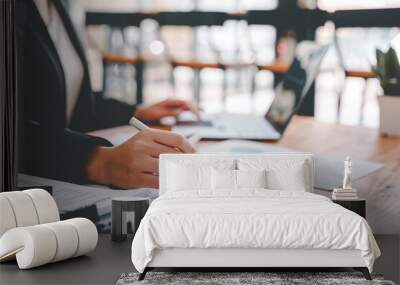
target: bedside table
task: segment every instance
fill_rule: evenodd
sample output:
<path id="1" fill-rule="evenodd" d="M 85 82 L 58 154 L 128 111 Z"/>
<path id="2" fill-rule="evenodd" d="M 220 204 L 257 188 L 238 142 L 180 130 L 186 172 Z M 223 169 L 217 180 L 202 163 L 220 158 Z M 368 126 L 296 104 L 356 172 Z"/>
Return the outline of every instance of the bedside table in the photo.
<path id="1" fill-rule="evenodd" d="M 364 199 L 355 199 L 353 200 L 331 200 L 335 203 L 338 204 L 347 209 L 356 213 L 361 216 L 361 217 L 366 218 L 366 200 Z"/>

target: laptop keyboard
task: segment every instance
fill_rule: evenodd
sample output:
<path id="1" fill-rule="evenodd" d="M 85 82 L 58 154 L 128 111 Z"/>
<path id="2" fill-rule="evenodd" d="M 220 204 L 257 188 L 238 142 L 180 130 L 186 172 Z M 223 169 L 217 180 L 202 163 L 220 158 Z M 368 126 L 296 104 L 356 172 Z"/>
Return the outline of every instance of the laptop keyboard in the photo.
<path id="1" fill-rule="evenodd" d="M 228 133 L 234 136 L 246 138 L 264 138 L 267 136 L 273 138 L 280 136 L 278 132 L 262 117 L 242 115 L 230 114 L 225 114 L 220 117 L 214 121 L 217 128 L 225 133 Z"/>
<path id="2" fill-rule="evenodd" d="M 210 122 L 212 122 L 212 126 L 181 126 L 174 126 L 172 130 L 187 136 L 195 134 L 199 135 L 204 138 L 219 138 L 224 139 L 228 138 L 249 139 L 279 139 L 281 135 L 272 127 L 266 119 L 261 116 L 244 115 L 228 113 L 221 113 L 217 114 L 208 114 L 207 116 L 203 116 L 203 120 Z"/>

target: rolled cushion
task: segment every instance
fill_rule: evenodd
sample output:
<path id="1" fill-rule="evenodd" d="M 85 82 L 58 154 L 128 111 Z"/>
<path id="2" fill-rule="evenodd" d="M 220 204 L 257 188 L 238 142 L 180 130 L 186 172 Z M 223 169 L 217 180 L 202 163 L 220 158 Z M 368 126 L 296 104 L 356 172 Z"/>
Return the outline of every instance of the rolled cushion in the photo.
<path id="1" fill-rule="evenodd" d="M 35 225 L 39 223 L 38 215 L 37 214 L 36 209 L 32 200 L 29 195 L 23 192 L 19 191 L 14 191 L 10 192 L 4 192 L 0 194 L 6 198 L 9 202 L 15 216 L 16 224 L 17 227 L 22 227 Z"/>
<path id="2" fill-rule="evenodd" d="M 51 262 L 55 262 L 59 261 L 73 257 L 76 253 L 78 249 L 78 245 L 79 241 L 78 234 L 74 227 L 72 228 L 71 224 L 64 221 L 60 222 L 57 222 L 45 224 L 42 226 L 49 228 L 54 234 L 56 238 L 57 247 L 56 248 L 56 252 Z"/>
<path id="3" fill-rule="evenodd" d="M 35 225 L 37 226 L 21 227 L 15 228 L 8 231 L 0 238 L 0 261 L 13 259 L 15 255 L 20 269 L 26 269 L 42 265 L 51 262 L 55 255 L 57 247 L 57 242 L 54 233 L 48 228 L 41 225 Z"/>
<path id="4" fill-rule="evenodd" d="M 42 189 L 29 189 L 22 192 L 29 195 L 33 202 L 38 216 L 39 224 L 49 223 L 59 221 L 59 213 L 58 208 L 55 201 L 51 195 L 46 191 Z"/>
<path id="5" fill-rule="evenodd" d="M 16 225 L 16 221 L 13 210 L 10 203 L 7 198 L 3 197 L 5 196 L 0 195 L 0 237 L 6 232 L 10 229 L 14 228 L 18 225 Z"/>
<path id="6" fill-rule="evenodd" d="M 42 189 L 31 189 L 23 191 L 16 191 L 0 193 L 0 237 L 8 230 L 15 227 L 31 226 L 34 225 L 59 221 L 59 212 L 55 201 L 51 195 L 46 191 Z"/>
<path id="7" fill-rule="evenodd" d="M 16 257 L 17 262 L 20 269 L 26 269 L 35 267 L 49 263 L 67 259 L 85 254 L 95 249 L 98 239 L 97 231 L 95 226 L 90 220 L 82 218 L 77 218 L 63 221 L 26 227 L 18 227 L 7 231 L 0 239 L 0 261 L 10 260 Z"/>
<path id="8" fill-rule="evenodd" d="M 75 229 L 78 235 L 78 247 L 73 257 L 79 256 L 85 254 L 94 250 L 97 245 L 98 239 L 98 233 L 96 227 L 90 220 L 83 218 L 75 218 L 64 221 L 67 223 L 71 224 Z"/>

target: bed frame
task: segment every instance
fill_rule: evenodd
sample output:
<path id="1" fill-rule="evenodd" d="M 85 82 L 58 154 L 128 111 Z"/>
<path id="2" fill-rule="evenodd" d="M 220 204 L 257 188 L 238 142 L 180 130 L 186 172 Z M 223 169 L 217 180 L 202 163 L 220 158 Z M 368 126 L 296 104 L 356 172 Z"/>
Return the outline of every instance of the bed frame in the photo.
<path id="1" fill-rule="evenodd" d="M 212 271 L 218 268 L 227 268 L 234 271 L 252 271 L 255 269 L 259 270 L 284 268 L 288 271 L 298 268 L 314 271 L 316 268 L 333 270 L 339 268 L 353 268 L 362 272 L 366 279 L 371 280 L 370 274 L 365 262 L 362 258 L 359 250 L 306 249 L 270 249 L 236 248 L 171 248 L 155 250 L 153 257 L 143 272 L 139 276 L 139 280 L 143 280 L 147 272 L 156 268 L 182 268 L 189 269 L 200 268 Z M 203 163 L 209 163 L 216 159 L 225 158 L 233 159 L 255 157 L 259 158 L 262 154 L 244 154 L 221 153 L 217 154 L 187 154 L 183 155 L 163 154 L 160 157 L 160 196 L 167 191 L 167 181 L 169 178 L 166 171 L 168 167 L 167 163 L 177 161 L 184 159 L 190 161 L 200 161 Z M 282 158 L 303 159 L 309 167 L 306 191 L 312 192 L 314 187 L 313 183 L 314 179 L 314 163 L 312 154 L 306 153 L 267 153 L 262 155 L 271 159 L 278 159 Z"/>
<path id="2" fill-rule="evenodd" d="M 295 268 L 310 269 L 319 269 L 324 268 L 328 269 L 341 268 L 353 268 L 354 270 L 361 271 L 367 280 L 372 279 L 359 250 L 341 250 L 319 249 L 245 249 L 234 248 L 218 249 L 172 248 L 170 249 L 156 250 L 152 260 L 145 269 L 139 276 L 139 280 L 143 280 L 147 272 L 156 268 L 183 268 L 187 269 L 198 268 L 208 269 L 227 268 L 237 271 L 254 271 L 254 269 L 261 271 L 274 268 L 284 268 L 288 271 Z"/>

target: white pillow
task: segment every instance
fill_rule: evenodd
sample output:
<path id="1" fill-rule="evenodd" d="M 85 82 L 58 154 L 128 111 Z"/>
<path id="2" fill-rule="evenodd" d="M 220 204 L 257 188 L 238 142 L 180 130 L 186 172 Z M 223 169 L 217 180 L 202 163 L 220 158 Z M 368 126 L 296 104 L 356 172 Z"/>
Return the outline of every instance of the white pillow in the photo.
<path id="1" fill-rule="evenodd" d="M 244 188 L 267 188 L 267 181 L 266 170 L 239 170 L 221 169 L 217 169 L 213 168 L 211 172 L 212 190 L 228 190 L 232 191 Z"/>
<path id="2" fill-rule="evenodd" d="M 242 159 L 238 159 L 238 168 L 241 170 L 258 170 L 267 169 L 267 188 L 273 190 L 305 191 L 307 191 L 311 182 L 308 178 L 310 169 L 309 169 L 307 161 L 294 159 L 278 159 L 273 161 L 264 159 L 249 159 L 246 158 Z"/>
<path id="3" fill-rule="evenodd" d="M 168 173 L 167 188 L 170 191 L 183 191 L 197 189 L 211 189 L 211 167 L 204 167 L 200 166 L 170 163 L 167 170 Z"/>
<path id="4" fill-rule="evenodd" d="M 275 190 L 305 191 L 307 191 L 307 187 L 308 183 L 306 179 L 306 166 L 304 161 L 299 161 L 295 162 L 292 162 L 290 168 L 285 170 L 284 168 L 279 170 L 275 169 L 268 172 L 268 185 L 270 189 Z"/>
<path id="5" fill-rule="evenodd" d="M 236 189 L 236 170 L 228 169 L 220 169 L 212 168 L 211 175 L 212 186 L 211 186 L 213 190 L 227 190 L 231 191 Z"/>
<path id="6" fill-rule="evenodd" d="M 236 170 L 236 174 L 237 188 L 267 188 L 267 172 L 264 168 L 263 170 Z"/>

